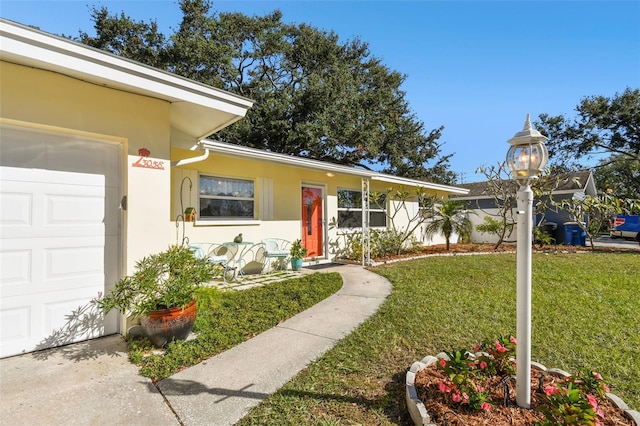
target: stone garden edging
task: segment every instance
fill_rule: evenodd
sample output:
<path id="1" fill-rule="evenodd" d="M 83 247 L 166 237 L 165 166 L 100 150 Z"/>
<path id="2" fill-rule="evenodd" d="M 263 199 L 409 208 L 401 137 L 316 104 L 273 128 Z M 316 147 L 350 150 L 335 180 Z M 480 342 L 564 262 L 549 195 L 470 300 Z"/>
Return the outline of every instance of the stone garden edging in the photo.
<path id="1" fill-rule="evenodd" d="M 421 370 L 437 362 L 441 358 L 448 359 L 444 353 L 440 353 L 436 357 L 432 356 L 427 356 L 420 361 L 414 362 L 406 374 L 406 390 L 405 394 L 407 406 L 412 420 L 416 426 L 440 426 L 435 423 L 431 422 L 431 418 L 427 411 L 425 406 L 418 397 L 415 387 L 415 375 Z M 608 392 L 606 395 L 610 402 L 623 411 L 624 415 L 632 421 L 636 426 L 640 426 L 640 412 L 630 409 L 624 401 L 616 395 Z M 569 373 L 559 369 L 548 369 L 543 365 L 532 361 L 531 366 L 545 372 L 558 376 L 565 377 L 570 376 Z"/>

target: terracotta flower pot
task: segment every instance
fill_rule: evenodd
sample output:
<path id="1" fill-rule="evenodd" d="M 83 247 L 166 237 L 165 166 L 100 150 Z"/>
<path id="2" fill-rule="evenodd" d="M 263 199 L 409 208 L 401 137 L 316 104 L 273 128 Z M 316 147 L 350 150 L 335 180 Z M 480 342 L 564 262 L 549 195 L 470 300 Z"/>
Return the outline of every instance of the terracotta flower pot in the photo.
<path id="1" fill-rule="evenodd" d="M 147 336 L 155 346 L 162 348 L 168 343 L 174 340 L 185 340 L 191 331 L 196 317 L 196 305 L 195 300 L 184 308 L 175 308 L 159 310 L 150 312 L 148 316 L 144 316 L 140 318 L 141 325 Z"/>

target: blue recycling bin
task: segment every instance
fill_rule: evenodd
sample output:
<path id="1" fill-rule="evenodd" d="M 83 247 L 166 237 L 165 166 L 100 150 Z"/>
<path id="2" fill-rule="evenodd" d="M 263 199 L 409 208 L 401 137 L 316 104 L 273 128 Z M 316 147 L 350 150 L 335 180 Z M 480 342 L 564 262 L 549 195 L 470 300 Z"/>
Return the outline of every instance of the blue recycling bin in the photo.
<path id="1" fill-rule="evenodd" d="M 586 246 L 586 232 L 582 230 L 577 222 L 566 222 L 562 225 L 564 225 L 565 239 L 565 243 L 569 245 L 580 246 Z"/>

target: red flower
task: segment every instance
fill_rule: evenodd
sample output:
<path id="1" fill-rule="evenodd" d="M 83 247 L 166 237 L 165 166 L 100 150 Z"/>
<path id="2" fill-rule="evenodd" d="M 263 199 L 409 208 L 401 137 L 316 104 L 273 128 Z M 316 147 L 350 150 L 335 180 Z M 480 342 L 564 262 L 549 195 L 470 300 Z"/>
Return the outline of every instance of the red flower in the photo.
<path id="1" fill-rule="evenodd" d="M 451 392 L 451 388 L 445 384 L 445 383 L 441 381 L 438 386 L 439 386 L 439 390 L 444 393 L 448 393 Z"/>
<path id="2" fill-rule="evenodd" d="M 559 390 L 556 386 L 546 385 L 544 391 L 547 396 L 550 396 L 554 394 L 559 392 Z"/>
<path id="3" fill-rule="evenodd" d="M 590 405 L 593 407 L 594 411 L 597 411 L 598 404 L 596 398 L 590 394 L 587 394 L 586 396 Z"/>
<path id="4" fill-rule="evenodd" d="M 440 359 L 439 362 L 440 366 L 444 368 L 446 365 L 446 360 L 444 359 Z"/>
<path id="5" fill-rule="evenodd" d="M 484 370 L 486 367 L 487 369 L 487 363 L 485 361 L 481 361 L 480 364 L 480 368 Z"/>
<path id="6" fill-rule="evenodd" d="M 515 337 L 511 336 L 510 336 L 509 340 L 515 345 L 517 345 L 517 341 Z"/>
<path id="7" fill-rule="evenodd" d="M 501 353 L 505 353 L 507 350 L 500 342 L 496 341 L 495 343 L 495 347 L 497 351 Z"/>
<path id="8" fill-rule="evenodd" d="M 490 411 L 491 407 L 491 405 L 489 403 L 485 402 L 483 402 L 481 406 L 481 409 L 487 412 Z"/>

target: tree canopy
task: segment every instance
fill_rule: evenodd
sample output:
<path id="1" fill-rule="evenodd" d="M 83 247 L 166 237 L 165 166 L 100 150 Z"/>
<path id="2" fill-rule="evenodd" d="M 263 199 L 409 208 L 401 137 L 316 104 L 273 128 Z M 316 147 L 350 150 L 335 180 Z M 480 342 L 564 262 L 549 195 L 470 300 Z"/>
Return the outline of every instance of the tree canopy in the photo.
<path id="1" fill-rule="evenodd" d="M 255 103 L 244 119 L 216 134 L 216 138 L 226 142 L 347 165 L 371 168 L 406 177 L 451 184 L 455 181 L 455 174 L 449 170 L 449 155 L 442 155 L 439 140 L 444 127 L 428 130 L 412 111 L 401 88 L 406 76 L 390 69 L 371 53 L 367 43 L 357 38 L 342 43 L 336 33 L 321 30 L 306 24 L 285 24 L 279 10 L 262 16 L 248 16 L 238 13 L 212 13 L 210 0 L 179 0 L 183 16 L 179 28 L 168 37 L 159 32 L 156 22 L 136 22 L 123 13 L 112 16 L 105 7 L 92 9 L 96 38 L 82 32 L 78 39 L 83 43 L 253 99 Z"/>
<path id="2" fill-rule="evenodd" d="M 640 159 L 636 160 L 616 154 L 609 158 L 601 160 L 595 169 L 594 176 L 598 186 L 602 191 L 614 194 L 618 197 L 624 199 L 636 199 L 640 198 Z"/>
<path id="3" fill-rule="evenodd" d="M 640 89 L 627 88 L 621 93 L 617 93 L 612 97 L 598 96 L 584 97 L 576 108 L 577 116 L 573 118 L 540 114 L 536 127 L 549 138 L 547 145 L 551 160 L 558 164 L 571 169 L 583 168 L 581 161 L 587 160 L 596 155 L 605 157 L 600 159 L 595 168 L 595 174 L 599 184 L 606 182 L 607 188 L 621 191 L 618 196 L 625 197 L 640 194 L 640 171 L 637 166 L 640 159 Z"/>

